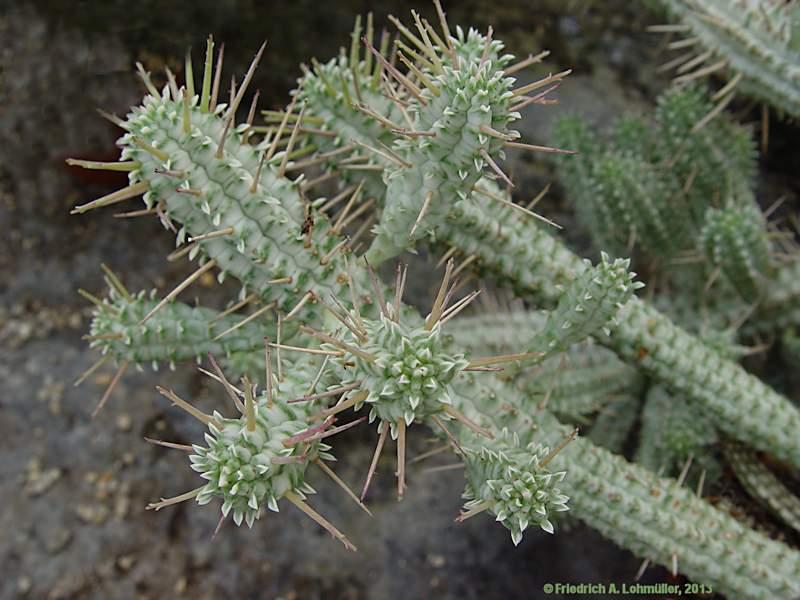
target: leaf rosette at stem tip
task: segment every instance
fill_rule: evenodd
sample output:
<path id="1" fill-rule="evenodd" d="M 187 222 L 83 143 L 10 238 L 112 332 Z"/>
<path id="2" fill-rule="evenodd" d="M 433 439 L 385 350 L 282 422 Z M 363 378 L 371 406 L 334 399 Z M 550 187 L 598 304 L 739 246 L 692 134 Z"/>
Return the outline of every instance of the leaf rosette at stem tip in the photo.
<path id="1" fill-rule="evenodd" d="M 443 95 L 439 87 L 457 75 L 462 64 L 469 69 L 482 64 L 487 65 L 483 75 L 501 77 L 542 61 L 550 53 L 545 51 L 507 67 L 514 56 L 502 53 L 503 43 L 470 27 L 466 34 L 459 26 L 453 37 L 442 21 L 444 42 L 426 20 L 412 11 L 419 34 L 413 32 L 394 17 L 389 17 L 399 30 L 396 46 L 399 68 L 409 68 L 404 74 L 383 57 L 388 57 L 389 35 L 385 29 L 379 43 L 374 39 L 371 12 L 367 17 L 366 34 L 362 37 L 361 18 L 356 19 L 349 56 L 342 50 L 339 56 L 323 64 L 313 60 L 311 68 L 303 67 L 304 75 L 298 81 L 297 97 L 306 102 L 307 138 L 320 153 L 314 161 L 336 171 L 337 177 L 345 183 L 364 181 L 367 197 L 374 197 L 380 207 L 393 198 L 385 198 L 386 186 L 382 179 L 383 174 L 389 175 L 405 162 L 403 147 L 422 145 L 436 136 L 436 132 L 419 130 L 426 123 L 418 118 L 421 111 L 428 111 L 429 122 L 454 123 L 457 113 L 441 115 L 441 101 L 451 97 L 452 89 Z M 511 113 L 531 103 L 552 103 L 542 93 L 535 98 L 519 95 L 505 111 Z M 433 229 L 425 215 L 431 209 L 432 198 L 428 202 L 421 200 L 424 210 L 417 214 L 420 222 L 412 227 L 411 235 Z M 268 123 L 278 122 L 284 113 L 277 111 L 264 111 Z M 504 143 L 517 136 L 515 131 L 497 131 Z M 562 77 L 563 73 L 535 83 L 555 82 Z M 443 199 L 448 202 L 459 201 L 454 197 Z M 480 134 L 492 135 L 488 128 Z M 552 150 L 533 146 L 528 149 Z M 338 201 L 330 200 L 326 209 Z M 494 123 L 499 130 L 504 128 L 498 123 Z M 359 47 L 362 40 L 366 49 Z"/>
<path id="2" fill-rule="evenodd" d="M 460 282 L 453 279 L 454 263 L 452 259 L 447 262 L 444 275 L 430 313 L 424 320 L 411 309 L 403 311 L 402 296 L 407 278 L 407 269 L 398 264 L 394 299 L 390 302 L 385 298 L 374 271 L 367 265 L 380 315 L 374 319 L 364 316 L 356 301 L 350 310 L 334 297 L 336 307 L 325 305 L 335 320 L 328 323 L 329 334 L 302 325 L 299 330 L 322 342 L 320 348 L 294 348 L 301 351 L 326 354 L 337 370 L 338 383 L 323 394 L 327 396 L 346 393 L 339 402 L 314 416 L 318 420 L 335 415 L 351 408 L 357 410 L 369 406 L 369 415 L 359 420 L 378 421 L 379 439 L 362 494 L 362 499 L 366 493 L 387 436 L 397 440 L 397 461 L 398 495 L 401 499 L 405 486 L 405 454 L 407 427 L 423 422 L 437 427 L 453 438 L 443 421 L 453 419 L 475 434 L 492 440 L 492 433 L 475 423 L 453 406 L 454 386 L 460 374 L 473 371 L 495 371 L 500 369 L 491 365 L 523 361 L 534 357 L 531 353 L 511 354 L 468 360 L 463 355 L 452 350 L 450 337 L 442 334 L 442 326 L 472 303 L 481 291 L 477 290 L 450 304 Z"/>
<path id="3" fill-rule="evenodd" d="M 630 259 L 617 258 L 612 260 L 604 251 L 598 264 L 592 265 L 588 259 L 584 259 L 585 269 L 574 278 L 564 289 L 555 309 L 549 313 L 544 329 L 535 335 L 531 350 L 543 352 L 543 356 L 552 355 L 601 331 L 607 335 L 611 334 L 610 326 L 616 323 L 615 317 L 619 310 L 633 297 L 636 290 L 644 287 L 644 283 L 634 280 L 636 273 L 629 271 Z"/>
<path id="4" fill-rule="evenodd" d="M 376 318 L 366 317 L 358 307 L 348 310 L 337 300 L 338 309 L 328 307 L 335 320 L 329 321 L 329 329 L 336 329 L 331 336 L 303 325 L 299 329 L 321 341 L 321 351 L 330 355 L 341 368 L 341 390 L 359 390 L 348 401 L 329 410 L 338 412 L 352 406 L 357 410 L 366 405 L 370 408 L 369 421 L 380 420 L 379 431 L 389 425 L 393 440 L 408 426 L 440 417 L 445 419 L 454 418 L 474 431 L 487 434 L 452 406 L 453 382 L 458 375 L 466 371 L 496 371 L 491 365 L 521 361 L 532 357 L 532 353 L 503 355 L 471 360 L 452 349 L 452 337 L 443 333 L 443 326 L 473 302 L 481 290 L 476 290 L 449 304 L 460 281 L 453 278 L 454 261 L 449 260 L 430 313 L 424 320 L 411 310 L 403 312 L 402 295 L 407 277 L 407 270 L 398 265 L 394 300 L 390 302 L 384 297 L 373 270 L 368 266 L 380 313 Z"/>
<path id="5" fill-rule="evenodd" d="M 222 515 L 227 516 L 232 510 L 234 522 L 239 526 L 244 518 L 249 527 L 260 516 L 263 506 L 278 513 L 278 501 L 290 492 L 305 500 L 305 494 L 316 492 L 305 480 L 305 473 L 311 461 L 318 457 L 327 460 L 336 460 L 327 452 L 331 447 L 317 441 L 305 443 L 301 440 L 287 446 L 283 442 L 308 429 L 305 419 L 308 415 L 308 411 L 278 400 L 270 405 L 265 394 L 254 401 L 253 412 L 254 428 L 248 429 L 247 417 L 225 418 L 215 412 L 205 439 L 207 446 L 193 445 L 194 454 L 190 455 L 191 467 L 209 481 L 197 495 L 197 502 L 202 505 L 216 498 L 222 499 Z"/>
<path id="6" fill-rule="evenodd" d="M 530 525 L 534 525 L 549 533 L 554 533 L 554 527 L 549 518 L 554 512 L 567 510 L 568 497 L 561 493 L 557 485 L 566 475 L 566 471 L 549 471 L 547 464 L 554 454 L 547 448 L 537 443 L 522 445 L 516 433 L 504 430 L 494 440 L 483 442 L 475 449 L 465 448 L 465 458 L 467 483 L 463 496 L 467 501 L 458 520 L 462 521 L 484 511 L 488 511 L 510 531 L 512 540 L 516 546 L 521 541 L 523 533 Z"/>
<path id="7" fill-rule="evenodd" d="M 519 132 L 508 129 L 509 124 L 521 116 L 512 109 L 516 97 L 512 86 L 515 80 L 504 73 L 503 66 L 511 59 L 510 55 L 496 56 L 502 44 L 471 31 L 468 40 L 474 44 L 482 37 L 483 47 L 479 53 L 464 52 L 455 62 L 447 59 L 448 48 L 425 42 L 427 71 L 423 73 L 399 50 L 398 57 L 410 69 L 407 77 L 392 66 L 370 45 L 370 49 L 399 84 L 399 92 L 408 102 L 409 128 L 397 127 L 398 136 L 389 152 L 391 160 L 383 174 L 387 185 L 383 215 L 374 229 L 376 236 L 366 255 L 374 265 L 393 257 L 436 229 L 451 211 L 453 201 L 467 199 L 487 166 L 501 174 L 493 157 L 505 157 L 502 148 L 505 143 L 520 138 Z M 459 44 L 464 45 L 463 32 L 459 31 Z M 411 81 L 412 76 L 419 86 Z"/>
<path id="8" fill-rule="evenodd" d="M 222 385 L 236 409 L 235 417 L 226 417 L 216 411 L 209 415 L 201 411 L 172 391 L 156 386 L 160 394 L 207 426 L 208 431 L 204 436 L 206 445 L 194 444 L 190 446 L 157 440 L 147 440 L 154 444 L 187 451 L 192 467 L 207 483 L 187 493 L 147 505 L 149 509 L 158 509 L 192 499 L 203 505 L 217 499 L 222 500 L 220 525 L 230 513 L 236 525 L 246 522 L 250 528 L 266 508 L 278 513 L 278 502 L 285 498 L 320 525 L 349 549 L 357 549 L 342 533 L 306 503 L 306 495 L 316 493 L 306 480 L 306 471 L 312 463 L 318 467 L 348 494 L 362 509 L 371 514 L 350 489 L 323 461 L 336 461 L 323 440 L 353 425 L 330 428 L 336 419 L 330 416 L 321 423 L 309 425 L 319 407 L 316 396 L 309 397 L 322 376 L 327 360 L 319 367 L 313 359 L 301 359 L 289 365 L 291 370 L 283 370 L 278 356 L 277 369 L 273 369 L 269 342 L 265 339 L 265 355 L 266 385 L 262 392 L 246 377 L 241 378 L 241 390 L 229 382 L 213 357 L 209 355 L 214 372 L 205 372 Z"/>
<path id="9" fill-rule="evenodd" d="M 381 314 L 376 320 L 362 320 L 364 335 L 363 340 L 354 335 L 351 340 L 363 352 L 347 358 L 354 364 L 349 370 L 350 379 L 343 381 L 344 386 L 360 380 L 360 387 L 368 393 L 354 408 L 358 409 L 366 403 L 370 407 L 369 421 L 379 420 L 390 425 L 392 438 L 396 440 L 398 423 L 402 421 L 408 426 L 415 422 L 424 422 L 433 415 L 441 415 L 444 411 L 444 405 L 451 405 L 452 381 L 470 362 L 461 354 L 452 354 L 446 351 L 441 327 L 438 323 L 430 329 L 420 326 L 416 327 L 392 320 Z"/>

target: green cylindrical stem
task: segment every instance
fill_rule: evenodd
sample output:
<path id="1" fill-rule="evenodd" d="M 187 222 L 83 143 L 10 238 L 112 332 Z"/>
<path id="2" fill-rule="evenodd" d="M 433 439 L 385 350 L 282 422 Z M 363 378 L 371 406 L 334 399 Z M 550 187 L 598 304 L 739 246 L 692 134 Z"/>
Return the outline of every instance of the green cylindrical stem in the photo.
<path id="1" fill-rule="evenodd" d="M 800 499 L 781 483 L 777 476 L 764 465 L 755 454 L 739 444 L 728 443 L 724 444 L 724 453 L 738 480 L 750 495 L 767 508 L 781 520 L 796 531 L 800 532 Z"/>
<path id="2" fill-rule="evenodd" d="M 586 438 L 578 437 L 552 459 L 550 468 L 567 470 L 567 476 L 560 485 L 568 496 L 571 513 L 621 546 L 670 569 L 676 560 L 678 570 L 697 582 L 712 585 L 716 591 L 738 598 L 792 598 L 800 593 L 800 554 L 781 543 L 769 539 L 738 522 L 728 514 L 718 510 L 672 479 L 658 477 L 649 471 L 594 445 Z M 483 426 L 493 422 L 495 433 L 504 428 L 518 432 L 522 444 L 534 440 L 555 448 L 569 431 L 546 411 L 540 411 L 531 419 L 532 412 L 527 400 L 507 388 L 500 389 L 485 380 L 476 378 L 469 383 L 470 397 L 480 396 L 481 401 L 464 400 L 456 405 Z"/>
<path id="3" fill-rule="evenodd" d="M 239 315 L 221 316 L 219 312 L 209 308 L 191 306 L 175 301 L 166 304 L 145 322 L 140 322 L 158 303 L 154 291 L 148 295 L 141 291 L 129 300 L 112 290 L 105 307 L 96 309 L 91 326 L 91 335 L 104 337 L 91 342 L 91 346 L 99 348 L 118 362 L 130 361 L 135 364 L 151 364 L 155 369 L 163 362 L 173 367 L 177 363 L 192 360 L 202 360 L 209 352 L 235 369 L 239 375 L 246 366 L 257 366 L 258 357 L 262 355 L 265 336 L 275 339 L 275 318 L 265 315 L 246 324 L 217 339 L 219 335 L 234 327 L 246 317 Z"/>
<path id="4" fill-rule="evenodd" d="M 797 41 L 796 8 L 793 4 L 763 0 L 749 0 L 745 2 L 732 2 L 724 0 L 707 0 L 701 3 L 690 0 L 661 0 L 667 10 L 691 29 L 687 35 L 699 38 L 701 45 L 715 54 L 709 63 L 716 64 L 714 59 L 724 59 L 724 68 L 733 73 L 742 73 L 743 77 L 738 87 L 754 97 L 772 104 L 776 108 L 794 117 L 800 117 L 800 54 Z"/>
<path id="5" fill-rule="evenodd" d="M 611 327 L 612 335 L 604 342 L 622 357 L 697 404 L 724 431 L 734 438 L 770 453 L 800 468 L 800 411 L 785 398 L 732 361 L 724 359 L 698 339 L 680 328 L 646 302 L 633 298 L 616 316 L 617 324 Z M 479 268 L 514 286 L 521 295 L 539 303 L 552 304 L 558 300 L 560 293 L 557 285 L 566 283 L 586 268 L 580 259 L 560 242 L 532 223 L 520 221 L 516 215 L 499 216 L 506 208 L 496 208 L 490 221 L 477 207 L 464 205 L 442 230 L 443 236 L 467 255 L 476 254 L 482 262 Z M 496 235 L 499 218 L 503 223 L 502 234 Z"/>

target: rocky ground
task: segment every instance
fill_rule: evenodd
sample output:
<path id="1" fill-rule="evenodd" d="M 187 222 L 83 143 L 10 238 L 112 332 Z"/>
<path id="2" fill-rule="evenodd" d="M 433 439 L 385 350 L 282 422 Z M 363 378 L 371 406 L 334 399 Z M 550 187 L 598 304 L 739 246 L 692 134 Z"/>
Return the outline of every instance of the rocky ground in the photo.
<path id="1" fill-rule="evenodd" d="M 78 389 L 71 382 L 97 358 L 80 338 L 88 326 L 89 310 L 75 289 L 101 290 L 100 261 L 108 262 L 132 289 L 169 286 L 187 267 L 164 262 L 171 239 L 155 221 L 117 220 L 109 213 L 70 218 L 69 207 L 124 184 L 119 178 L 88 176 L 66 169 L 62 159 L 71 156 L 113 160 L 115 131 L 94 113 L 95 106 L 122 113 L 142 95 L 131 67 L 139 59 L 153 69 L 167 63 L 178 69 L 186 46 L 200 47 L 209 30 L 228 42 L 229 69 L 241 71 L 261 38 L 271 40 L 258 82 L 268 107 L 281 105 L 303 59 L 330 56 L 347 38 L 353 15 L 373 8 L 380 23 L 389 11 L 404 15 L 403 3 L 312 3 L 305 0 L 291 3 L 43 2 L 6 7 L 0 15 L 0 362 L 0 598 L 442 598 L 539 598 L 544 582 L 631 581 L 641 562 L 581 525 L 552 536 L 531 531 L 515 549 L 506 531 L 483 516 L 455 525 L 464 478 L 459 471 L 426 472 L 427 462 L 411 471 L 407 498 L 400 504 L 394 499 L 391 460 L 383 461 L 369 501 L 375 518 L 369 519 L 322 476 L 316 478 L 313 505 L 350 536 L 361 551 L 350 554 L 291 506 L 267 516 L 250 531 L 226 524 L 214 541 L 211 536 L 219 516 L 213 508 L 187 504 L 156 513 L 144 511 L 146 502 L 196 487 L 196 480 L 180 453 L 148 446 L 142 438 L 147 435 L 188 442 L 198 439 L 200 430 L 187 416 L 168 408 L 152 387 L 166 381 L 209 409 L 221 396 L 188 367 L 173 373 L 127 373 L 104 412 L 93 422 L 88 416 L 111 376 L 99 373 Z M 656 42 L 641 31 L 648 18 L 621 2 L 597 3 L 589 10 L 556 2 L 450 3 L 450 22 L 488 24 L 520 54 L 549 47 L 553 52 L 552 68 L 574 66 L 577 72 L 561 93 L 562 106 L 530 113 L 523 127 L 535 143 L 545 143 L 551 117 L 568 109 L 589 113 L 600 123 L 649 102 L 660 85 L 651 67 L 658 62 Z M 337 439 L 340 476 L 357 486 L 366 472 L 374 441 L 374 429 L 358 428 Z M 547 162 L 514 160 L 515 174 L 534 194 L 549 178 Z M 221 303 L 226 291 L 199 286 L 194 292 Z M 427 442 L 422 433 L 413 437 L 410 455 L 424 451 Z M 544 209 L 550 217 L 564 216 L 563 207 L 553 201 Z M 644 580 L 664 581 L 666 573 L 651 569 Z"/>

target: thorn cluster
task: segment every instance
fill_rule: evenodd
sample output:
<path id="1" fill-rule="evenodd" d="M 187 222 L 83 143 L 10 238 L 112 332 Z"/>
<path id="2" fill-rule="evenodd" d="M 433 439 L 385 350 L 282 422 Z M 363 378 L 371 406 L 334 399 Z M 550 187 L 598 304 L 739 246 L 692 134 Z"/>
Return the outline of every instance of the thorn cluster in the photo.
<path id="1" fill-rule="evenodd" d="M 565 471 L 550 472 L 546 467 L 551 454 L 549 449 L 539 444 L 522 445 L 515 434 L 503 431 L 502 435 L 473 452 L 467 451 L 466 464 L 467 485 L 463 496 L 467 501 L 458 520 L 462 521 L 480 512 L 488 511 L 510 531 L 513 544 L 518 545 L 528 525 L 535 525 L 549 533 L 555 532 L 549 517 L 553 511 L 566 511 L 568 498 L 556 486 L 566 475 Z"/>
<path id="2" fill-rule="evenodd" d="M 398 422 L 402 420 L 408 426 L 415 422 L 424 422 L 432 415 L 442 414 L 443 405 L 452 405 L 450 383 L 469 364 L 462 354 L 451 354 L 445 350 L 441 329 L 438 324 L 429 330 L 423 326 L 413 327 L 382 315 L 373 320 L 362 319 L 362 327 L 359 332 L 363 334 L 363 339 L 352 339 L 366 355 L 357 354 L 347 357 L 352 363 L 350 379 L 342 383 L 361 381 L 361 387 L 369 392 L 362 401 L 370 406 L 369 421 L 377 419 L 390 424 L 392 438 L 396 439 Z"/>
<path id="3" fill-rule="evenodd" d="M 261 516 L 264 508 L 278 512 L 278 502 L 284 498 L 304 512 L 350 549 L 356 549 L 345 536 L 305 502 L 307 494 L 316 493 L 306 480 L 306 472 L 310 464 L 316 464 L 357 502 L 361 508 L 368 511 L 347 486 L 323 461 L 335 461 L 328 445 L 321 441 L 349 426 L 329 429 L 335 420 L 331 418 L 311 427 L 308 422 L 315 408 L 315 402 L 295 403 L 287 401 L 307 385 L 306 379 L 314 366 L 310 363 L 298 363 L 291 376 L 281 381 L 274 377 L 267 351 L 267 375 L 271 380 L 262 393 L 245 377 L 242 381 L 242 389 L 235 388 L 225 377 L 214 358 L 209 356 L 217 375 L 207 373 L 222 384 L 237 409 L 236 417 L 226 417 L 215 410 L 211 416 L 201 412 L 172 391 L 158 388 L 162 395 L 206 425 L 209 431 L 205 435 L 206 446 L 196 444 L 189 447 L 191 466 L 207 483 L 186 494 L 151 504 L 147 508 L 156 510 L 192 498 L 202 505 L 217 499 L 222 500 L 222 520 L 232 513 L 236 526 L 245 521 L 249 528 Z M 178 447 L 166 442 L 154 441 L 160 445 Z"/>
<path id="4" fill-rule="evenodd" d="M 253 427 L 248 426 L 247 417 L 225 418 L 215 412 L 214 417 L 220 426 L 211 424 L 205 438 L 207 446 L 194 445 L 190 459 L 193 469 L 208 481 L 197 496 L 197 502 L 202 505 L 216 498 L 222 499 L 222 515 L 227 516 L 232 510 L 234 522 L 239 525 L 244 518 L 250 528 L 265 506 L 277 513 L 279 500 L 291 492 L 305 500 L 305 494 L 314 493 L 314 489 L 305 481 L 305 473 L 310 463 L 317 458 L 336 460 L 327 452 L 331 447 L 317 440 L 307 443 L 300 441 L 285 447 L 283 440 L 290 438 L 307 429 L 307 410 L 297 405 L 290 405 L 280 401 L 269 403 L 264 393 L 255 402 L 253 408 Z"/>
<path id="5" fill-rule="evenodd" d="M 637 274 L 629 271 L 630 259 L 619 258 L 612 260 L 603 252 L 599 264 L 593 265 L 585 259 L 586 269 L 580 274 L 565 288 L 556 308 L 549 314 L 544 329 L 536 335 L 533 347 L 546 355 L 564 350 L 601 330 L 607 335 L 611 334 L 610 326 L 616 323 L 616 314 L 633 295 L 636 290 L 644 287 L 644 283 L 633 280 Z"/>

